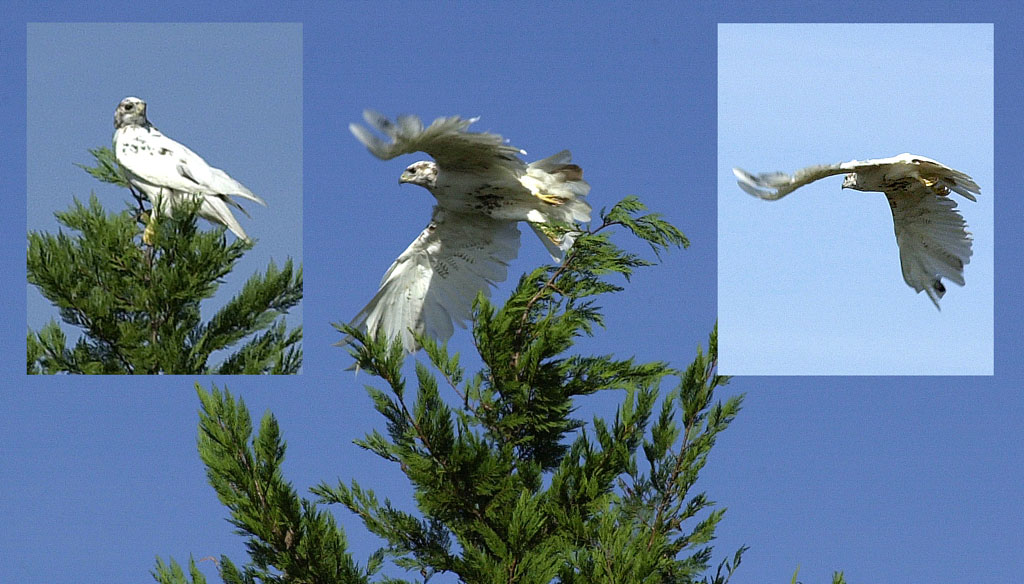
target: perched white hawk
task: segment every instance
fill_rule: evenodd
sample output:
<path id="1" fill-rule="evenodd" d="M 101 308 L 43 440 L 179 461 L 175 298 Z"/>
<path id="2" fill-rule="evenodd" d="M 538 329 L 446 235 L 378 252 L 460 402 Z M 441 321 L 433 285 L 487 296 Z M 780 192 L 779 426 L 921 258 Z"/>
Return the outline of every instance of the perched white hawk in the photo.
<path id="1" fill-rule="evenodd" d="M 364 111 L 364 119 L 371 126 L 389 138 L 387 142 L 356 123 L 349 129 L 376 157 L 386 160 L 422 150 L 436 160 L 417 162 L 407 167 L 398 181 L 426 187 L 437 200 L 430 223 L 386 272 L 376 295 L 351 323 L 375 336 L 384 335 L 390 339 L 400 338 L 407 352 L 419 349 L 410 330 L 444 342 L 454 333 L 453 323 L 463 327 L 471 315 L 472 302 L 479 290 L 489 294 L 489 286 L 506 279 L 508 263 L 516 257 L 519 245 L 517 222 L 528 221 L 556 262 L 573 243 L 573 234 L 557 235 L 542 226 L 548 222 L 570 224 L 590 221 L 591 208 L 584 199 L 591 187 L 582 179 L 582 168 L 571 163 L 571 154 L 567 149 L 550 157 L 527 164 L 518 157 L 526 153 L 510 145 L 498 134 L 466 132 L 466 128 L 478 119 L 439 118 L 426 128 L 417 116 L 400 116 L 394 123 L 374 111 Z"/>
<path id="2" fill-rule="evenodd" d="M 153 215 L 171 216 L 174 207 L 184 201 L 201 200 L 198 215 L 212 222 L 225 226 L 241 239 L 248 240 L 247 235 L 232 213 L 230 207 L 234 207 L 249 215 L 238 203 L 229 198 L 230 194 L 267 206 L 263 200 L 223 171 L 207 164 L 205 160 L 183 145 L 163 135 L 147 119 L 145 101 L 135 97 L 127 97 L 120 102 L 115 112 L 114 152 L 116 159 L 125 171 L 130 184 L 146 195 L 153 206 Z"/>
<path id="3" fill-rule="evenodd" d="M 941 280 L 945 278 L 961 286 L 965 284 L 962 270 L 972 256 L 972 240 L 963 218 L 956 209 L 956 202 L 949 197 L 950 190 L 974 202 L 980 187 L 967 175 L 928 158 L 905 153 L 895 157 L 808 167 L 798 171 L 792 176 L 779 172 L 754 175 L 737 168 L 732 169 L 740 187 L 750 194 L 765 200 L 776 200 L 802 186 L 831 175 L 846 174 L 842 187 L 863 191 L 877 191 L 885 193 L 891 207 L 904 281 L 917 292 L 926 291 L 937 308 L 946 290 Z"/>

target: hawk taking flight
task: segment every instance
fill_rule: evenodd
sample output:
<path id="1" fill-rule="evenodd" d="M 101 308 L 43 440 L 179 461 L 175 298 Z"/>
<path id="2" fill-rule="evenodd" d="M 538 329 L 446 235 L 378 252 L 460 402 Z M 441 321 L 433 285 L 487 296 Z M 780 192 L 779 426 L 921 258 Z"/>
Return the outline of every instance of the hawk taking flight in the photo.
<path id="1" fill-rule="evenodd" d="M 364 121 L 388 138 L 387 142 L 359 124 L 350 124 L 350 131 L 377 157 L 386 161 L 406 153 L 425 152 L 435 160 L 415 162 L 404 170 L 399 181 L 425 187 L 437 200 L 430 223 L 388 269 L 375 296 L 351 323 L 374 336 L 384 335 L 389 339 L 400 339 L 408 353 L 418 349 L 412 331 L 444 342 L 454 333 L 453 323 L 463 327 L 471 315 L 472 302 L 479 290 L 488 295 L 490 286 L 506 279 L 508 263 L 516 257 L 519 245 L 518 221 L 527 221 L 557 263 L 574 242 L 574 233 L 557 233 L 544 225 L 553 222 L 571 225 L 590 220 L 591 208 L 584 199 L 591 187 L 582 178 L 582 168 L 572 163 L 568 149 L 528 165 L 519 156 L 526 153 L 507 144 L 500 135 L 465 131 L 478 118 L 464 119 L 457 116 L 437 119 L 426 128 L 417 116 L 400 116 L 395 123 L 375 112 L 364 111 Z M 337 344 L 347 344 L 349 337 Z"/>
<path id="2" fill-rule="evenodd" d="M 949 195 L 952 191 L 974 202 L 980 191 L 979 186 L 967 175 L 928 158 L 905 153 L 889 158 L 806 167 L 791 176 L 780 172 L 753 175 L 739 168 L 732 169 L 740 187 L 751 195 L 767 200 L 779 199 L 800 187 L 825 177 L 838 174 L 846 174 L 842 187 L 863 191 L 877 191 L 885 193 L 892 211 L 903 276 L 906 283 L 919 293 L 925 291 L 937 307 L 946 290 L 942 282 L 943 277 L 961 286 L 965 284 L 962 270 L 972 256 L 972 239 L 965 222 Z"/>
<path id="3" fill-rule="evenodd" d="M 146 102 L 136 97 L 127 97 L 120 102 L 115 112 L 114 152 L 117 161 L 126 172 L 129 183 L 144 194 L 152 204 L 154 215 L 171 216 L 174 207 L 184 201 L 201 200 L 198 215 L 210 221 L 228 227 L 239 239 L 248 240 L 246 233 L 230 211 L 232 206 L 249 215 L 238 203 L 229 198 L 231 194 L 267 206 L 263 200 L 223 171 L 207 164 L 205 160 L 185 146 L 163 135 L 148 120 L 146 114 Z"/>

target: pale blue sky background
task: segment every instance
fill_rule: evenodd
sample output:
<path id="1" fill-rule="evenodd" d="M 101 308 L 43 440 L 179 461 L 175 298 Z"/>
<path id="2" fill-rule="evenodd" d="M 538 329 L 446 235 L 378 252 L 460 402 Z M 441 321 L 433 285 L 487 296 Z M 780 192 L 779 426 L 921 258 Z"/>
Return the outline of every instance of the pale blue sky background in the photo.
<path id="1" fill-rule="evenodd" d="M 718 81 L 719 305 L 723 373 L 737 374 L 991 374 L 993 370 L 993 202 L 1000 194 L 993 189 L 993 26 L 988 24 L 721 24 L 719 28 Z M 905 152 L 926 156 L 970 174 L 982 188 L 977 204 L 954 196 L 974 238 L 973 255 L 965 270 L 965 288 L 949 283 L 939 312 L 925 294 L 915 294 L 902 277 L 891 212 L 884 195 L 841 190 L 842 175 L 815 182 L 778 201 L 764 202 L 748 195 L 737 186 L 731 167 L 740 167 L 754 173 L 778 170 L 789 173 L 810 165 L 893 156 Z"/>
<path id="2" fill-rule="evenodd" d="M 265 199 L 267 207 L 239 199 L 251 216 L 233 211 L 245 230 L 258 244 L 238 262 L 216 295 L 201 306 L 207 320 L 236 293 L 255 272 L 264 272 L 271 259 L 281 266 L 291 256 L 297 268 L 302 261 L 302 35 L 300 24 L 36 24 L 29 27 L 27 92 L 28 229 L 55 233 L 59 227 L 53 211 L 67 209 L 75 196 L 85 204 L 93 191 L 108 212 L 119 212 L 132 199 L 127 189 L 99 182 L 73 163 L 95 164 L 88 148 L 111 147 L 114 109 L 124 96 L 137 96 L 147 101 L 149 120 L 167 136 L 189 147 L 213 166 L 222 169 Z M 28 288 L 28 325 L 35 331 L 60 314 L 31 284 Z M 302 305 L 288 314 L 289 328 L 302 324 Z M 64 327 L 73 343 L 80 329 Z M 212 229 L 213 225 L 200 218 L 200 229 Z"/>
<path id="3" fill-rule="evenodd" d="M 303 246 L 306 270 L 304 375 L 291 378 L 238 377 L 197 380 L 227 386 L 246 401 L 256 417 L 273 410 L 289 445 L 284 472 L 301 493 L 319 482 L 355 479 L 411 511 L 410 491 L 400 472 L 350 444 L 373 428 L 384 428 L 361 386 L 376 380 L 343 371 L 350 363 L 330 322 L 350 319 L 370 299 L 385 269 L 427 223 L 432 202 L 426 191 L 396 181 L 412 156 L 384 163 L 373 158 L 346 129 L 369 106 L 386 114 L 481 115 L 477 129 L 499 131 L 536 159 L 569 147 L 593 188 L 589 199 L 597 210 L 633 192 L 680 227 L 694 242 L 690 250 L 669 253 L 662 266 L 640 272 L 626 291 L 607 300 L 607 331 L 580 344 L 580 351 L 687 365 L 715 323 L 719 187 L 728 170 L 717 162 L 717 23 L 800 18 L 830 21 L 843 15 L 774 3 L 771 13 L 728 2 L 710 13 L 675 4 L 614 8 L 601 5 L 548 6 L 377 4 L 314 5 L 304 10 L 257 2 L 242 12 L 196 4 L 188 18 L 210 21 L 264 20 L 302 22 Z M 827 582 L 834 569 L 845 569 L 851 582 L 1016 582 L 1023 563 L 1024 453 L 1020 311 L 1013 300 L 1021 277 L 1022 242 L 1010 237 L 1023 213 L 1013 177 L 985 178 L 985 169 L 933 151 L 932 156 L 973 173 L 990 197 L 969 212 L 995 202 L 1003 219 L 994 231 L 1000 278 L 996 293 L 996 375 L 984 377 L 737 377 L 721 396 L 747 393 L 745 408 L 719 442 L 697 487 L 729 509 L 717 533 L 715 562 L 745 543 L 752 547 L 732 582 L 787 583 L 799 564 L 801 582 Z M 25 309 L 19 287 L 0 311 L 8 355 L 0 381 L 0 514 L 6 528 L 0 532 L 0 582 L 146 582 L 155 555 L 186 560 L 227 554 L 241 564 L 245 549 L 207 483 L 195 447 L 197 401 L 192 378 L 28 378 L 23 375 Z M 20 279 L 24 269 L 25 121 L 25 21 L 182 20 L 185 15 L 169 8 L 88 10 L 68 6 L 59 13 L 16 11 L 0 25 L 1 135 L 8 137 L 0 161 L 12 212 L 0 218 L 10 237 L 0 249 L 0 265 Z M 903 21 L 929 14 L 996 24 L 996 168 L 1012 168 L 1020 159 L 1021 15 L 1010 8 L 968 14 L 961 4 L 902 9 L 869 1 L 860 12 Z M 199 144 L 212 138 L 175 109 L 203 112 L 183 86 L 171 99 L 148 96 L 156 125 L 267 196 L 271 209 L 256 208 L 250 225 L 255 236 L 270 238 L 276 202 L 258 186 L 277 159 L 237 145 Z M 87 107 L 98 118 L 85 145 L 109 141 L 112 108 L 127 90 L 118 89 Z M 345 511 L 334 509 L 360 562 L 381 544 Z M 904 288 L 893 248 L 879 280 L 895 279 L 895 301 L 934 311 L 927 300 Z M 547 260 L 541 245 L 527 232 L 511 278 Z M 580 417 L 612 411 L 620 396 L 609 393 L 580 402 Z M 299 113 L 276 107 L 241 128 L 297 122 Z M 983 279 L 976 254 L 965 288 L 952 288 L 945 300 L 964 301 Z M 196 96 L 225 72 L 212 66 L 210 76 L 196 74 Z M 251 43 L 252 61 L 242 58 L 231 66 L 261 68 L 260 43 Z M 950 353 L 972 349 L 952 333 L 943 346 Z M 753 169 L 789 168 L 780 161 L 742 161 Z M 469 347 L 467 333 L 458 330 L 451 347 L 464 353 Z M 210 65 L 224 60 L 213 47 L 203 54 Z M 239 92 L 236 108 L 260 96 Z M 123 34 L 143 44 L 146 36 L 128 28 Z M 884 246 L 890 228 L 870 232 Z M 287 141 L 283 128 L 263 141 Z M 837 186 L 819 196 L 841 200 Z M 246 157 L 258 158 L 260 166 L 249 173 Z M 501 300 L 511 287 L 507 282 L 494 293 Z"/>

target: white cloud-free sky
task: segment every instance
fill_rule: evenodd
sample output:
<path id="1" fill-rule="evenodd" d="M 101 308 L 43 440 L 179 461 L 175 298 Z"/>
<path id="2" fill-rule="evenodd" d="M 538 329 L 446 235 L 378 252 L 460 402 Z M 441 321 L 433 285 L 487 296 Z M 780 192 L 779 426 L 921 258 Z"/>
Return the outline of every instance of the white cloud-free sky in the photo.
<path id="1" fill-rule="evenodd" d="M 351 443 L 382 424 L 362 386 L 376 379 L 344 371 L 351 363 L 330 323 L 350 319 L 371 298 L 386 268 L 427 223 L 432 202 L 427 191 L 397 181 L 412 156 L 382 163 L 347 131 L 367 107 L 387 114 L 482 116 L 475 128 L 499 132 L 537 159 L 569 147 L 593 188 L 589 198 L 596 210 L 633 193 L 682 229 L 694 244 L 635 276 L 625 291 L 605 301 L 607 330 L 580 342 L 579 351 L 687 365 L 722 310 L 723 335 L 738 322 L 726 312 L 726 281 L 719 287 L 718 216 L 729 212 L 736 222 L 762 222 L 785 241 L 818 227 L 825 231 L 813 243 L 822 260 L 807 259 L 803 287 L 824 295 L 832 277 L 879 305 L 916 316 L 923 343 L 958 360 L 959 352 L 987 356 L 986 314 L 956 330 L 936 330 L 937 319 L 958 319 L 991 301 L 991 257 L 997 258 L 995 375 L 976 377 L 734 377 L 721 396 L 746 393 L 745 407 L 717 444 L 697 486 L 728 509 L 714 541 L 716 562 L 744 544 L 752 546 L 732 582 L 788 582 L 798 565 L 802 582 L 828 582 L 833 569 L 845 570 L 850 582 L 1014 582 L 1024 558 L 1020 549 L 1024 449 L 1021 314 L 1014 301 L 1024 244 L 1010 237 L 1024 214 L 1012 174 L 992 176 L 991 117 L 969 125 L 966 110 L 953 116 L 983 142 L 969 145 L 956 127 L 949 141 L 927 136 L 880 145 L 874 135 L 846 145 L 823 128 L 809 152 L 797 152 L 783 137 L 811 141 L 832 113 L 817 108 L 811 121 L 779 119 L 789 135 L 755 127 L 773 112 L 743 111 L 746 141 L 725 145 L 719 99 L 719 22 L 847 18 L 807 3 L 671 3 L 624 6 L 377 3 L 254 3 L 237 10 L 224 4 L 110 6 L 14 4 L 0 28 L 4 195 L 11 211 L 0 216 L 6 234 L 0 264 L 18 282 L 0 311 L 9 359 L 0 363 L 0 518 L 0 582 L 145 582 L 156 555 L 183 560 L 228 554 L 237 564 L 246 561 L 245 548 L 207 482 L 195 448 L 197 400 L 193 384 L 226 386 L 246 401 L 256 418 L 273 411 L 289 444 L 283 472 L 301 494 L 321 481 L 355 480 L 410 512 L 415 507 L 402 473 Z M 52 228 L 48 214 L 93 189 L 113 209 L 125 199 L 75 168 L 88 147 L 109 144 L 114 106 L 128 93 L 148 99 L 153 123 L 265 197 L 270 208 L 255 207 L 244 225 L 259 242 L 232 278 L 263 268 L 268 256 L 304 258 L 304 375 L 291 377 L 28 378 L 23 373 L 25 321 L 38 327 L 20 294 L 27 228 Z M 818 162 L 897 154 L 909 149 L 973 174 L 984 190 L 978 204 L 960 204 L 977 240 L 965 288 L 950 287 L 941 313 L 903 284 L 884 198 L 843 191 L 827 180 L 774 204 L 755 200 L 736 188 L 729 168 L 787 171 Z M 929 16 L 996 24 L 996 165 L 1003 172 L 1019 164 L 1024 118 L 1019 111 L 1022 14 L 1010 5 L 936 3 L 930 11 L 864 1 L 860 16 L 908 21 Z M 226 25 L 218 29 L 126 24 L 113 31 L 52 25 L 48 61 L 26 59 L 26 22 L 179 21 L 184 18 L 225 23 L 253 20 L 301 23 L 301 67 L 294 62 L 295 30 Z M 68 128 L 51 167 L 34 169 L 32 141 L 37 97 L 24 86 L 74 56 L 81 64 L 57 87 L 68 96 L 39 95 Z M 940 96 L 918 94 L 916 101 L 965 103 L 952 95 L 962 83 L 984 93 L 983 71 L 962 80 L 927 71 L 886 80 L 912 89 L 942 81 Z M 976 34 L 943 34 L 932 46 L 949 66 L 967 50 L 990 68 Z M 334 510 L 360 563 L 381 544 L 349 512 Z M 542 246 L 527 232 L 509 279 L 548 260 Z M 836 227 L 797 224 L 804 204 L 835 204 Z M 887 104 L 877 90 L 840 90 L 846 77 L 837 71 L 807 93 L 842 92 Z M 793 279 L 764 267 L 748 296 L 755 301 Z M 611 412 L 622 396 L 612 392 L 580 401 L 579 418 Z M 769 97 L 785 80 L 759 78 L 746 84 L 750 93 Z M 878 247 L 878 265 L 857 275 L 856 257 Z M 458 329 L 451 345 L 471 365 L 469 335 Z M 843 46 L 855 57 L 875 50 L 868 41 Z M 837 235 L 838 226 L 865 229 L 857 240 Z M 512 285 L 505 282 L 492 296 L 500 302 Z M 211 581 L 218 581 L 212 563 L 201 563 Z M 453 584 L 456 579 L 442 574 L 430 582 Z M 301 152 L 301 184 L 292 168 Z M 301 246 L 288 231 L 301 228 Z"/>
<path id="2" fill-rule="evenodd" d="M 986 24 L 723 24 L 718 26 L 718 79 L 719 307 L 723 372 L 733 374 L 976 374 L 993 373 L 993 208 L 998 193 L 993 189 L 993 25 Z M 903 282 L 891 213 L 884 194 L 841 190 L 842 175 L 815 182 L 776 202 L 762 202 L 738 188 L 730 168 L 738 166 L 754 173 L 777 170 L 789 173 L 810 165 L 894 156 L 906 152 L 926 156 L 970 174 L 983 189 L 977 204 L 955 197 L 974 238 L 973 255 L 965 270 L 966 287 L 949 284 L 939 312 L 925 294 L 917 294 Z"/>

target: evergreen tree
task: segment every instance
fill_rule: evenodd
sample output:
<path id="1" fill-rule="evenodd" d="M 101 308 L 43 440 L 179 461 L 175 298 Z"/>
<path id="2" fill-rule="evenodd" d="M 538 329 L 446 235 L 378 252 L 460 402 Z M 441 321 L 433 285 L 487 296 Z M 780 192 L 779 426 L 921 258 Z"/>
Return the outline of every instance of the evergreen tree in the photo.
<path id="1" fill-rule="evenodd" d="M 573 354 L 574 339 L 597 333 L 603 322 L 598 300 L 622 288 L 608 280 L 651 263 L 619 248 L 609 239 L 614 227 L 623 227 L 659 252 L 688 242 L 679 231 L 630 197 L 602 215 L 602 223 L 578 239 L 562 265 L 542 267 L 521 278 L 510 299 L 499 309 L 479 294 L 474 307 L 474 341 L 484 366 L 468 375 L 458 359 L 429 338 L 419 338 L 430 365 L 415 363 L 416 391 L 411 391 L 402 372 L 405 357 L 399 341 L 389 345 L 342 324 L 340 330 L 355 337 L 354 356 L 359 367 L 382 380 L 388 389 L 367 388 L 374 406 L 384 419 L 386 432 L 372 432 L 356 444 L 399 466 L 415 489 L 416 510 L 401 509 L 356 482 L 318 485 L 311 490 L 315 499 L 300 497 L 280 472 L 286 449 L 276 418 L 265 413 L 256 436 L 245 404 L 225 390 L 197 388 L 201 404 L 198 445 L 210 481 L 247 544 L 251 561 L 240 567 L 224 556 L 217 563 L 222 581 L 229 583 L 383 583 L 426 582 L 436 574 L 454 574 L 461 583 L 619 584 L 699 582 L 725 584 L 740 563 L 745 546 L 712 568 L 712 538 L 725 510 L 692 489 L 719 435 L 738 414 L 743 396 L 715 401 L 715 390 L 729 380 L 716 374 L 716 332 L 683 372 L 662 363 Z M 357 516 L 384 545 L 361 565 L 351 558 L 344 533 L 322 506 L 337 503 Z M 619 392 L 623 398 L 612 420 L 596 418 L 589 424 L 572 417 L 575 397 L 606 391 Z M 191 559 L 188 568 L 158 558 L 153 577 L 162 584 L 204 583 L 206 579 Z M 413 575 L 409 580 L 380 573 L 386 561 Z"/>
<path id="2" fill-rule="evenodd" d="M 86 205 L 75 199 L 69 210 L 55 214 L 60 224 L 78 234 L 29 232 L 27 268 L 29 282 L 57 307 L 64 323 L 82 329 L 83 336 L 70 348 L 63 329 L 54 321 L 27 335 L 27 372 L 33 374 L 76 373 L 99 374 L 296 374 L 302 365 L 301 326 L 288 330 L 283 315 L 302 300 L 302 268 L 294 269 L 290 258 L 282 268 L 271 262 L 264 273 L 255 273 L 238 293 L 204 323 L 200 314 L 200 303 L 212 297 L 251 244 L 238 240 L 228 245 L 223 228 L 207 231 L 197 230 L 195 216 L 198 206 L 176 209 L 174 218 L 149 219 L 142 200 L 119 213 L 106 213 L 93 193 Z M 99 180 L 130 188 L 119 172 L 112 152 L 105 148 L 91 150 L 97 166 L 83 168 Z M 213 352 L 232 349 L 218 364 L 210 363 Z M 143 243 L 138 221 L 148 221 L 147 243 Z"/>

